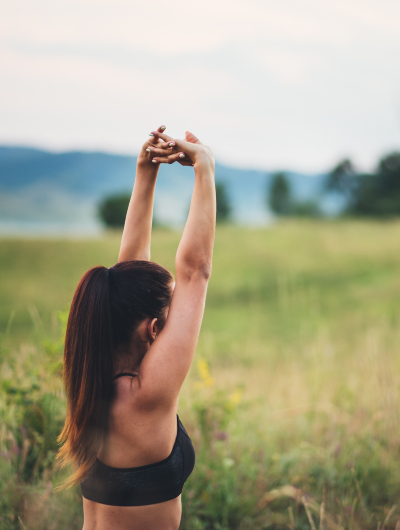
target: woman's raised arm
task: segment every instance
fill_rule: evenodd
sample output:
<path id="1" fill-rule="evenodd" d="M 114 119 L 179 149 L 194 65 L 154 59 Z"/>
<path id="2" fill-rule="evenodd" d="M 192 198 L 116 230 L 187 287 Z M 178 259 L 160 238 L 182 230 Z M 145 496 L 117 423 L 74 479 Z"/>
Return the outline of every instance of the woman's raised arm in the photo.
<path id="1" fill-rule="evenodd" d="M 176 284 L 166 324 L 146 355 L 142 362 L 139 375 L 142 395 L 147 402 L 159 403 L 166 407 L 175 405 L 181 387 L 190 367 L 196 347 L 204 310 L 207 287 L 211 271 L 216 215 L 216 203 L 214 173 L 214 158 L 210 149 L 202 144 L 194 136 L 187 133 L 186 138 L 189 141 L 175 140 L 174 154 L 169 155 L 169 159 L 178 160 L 182 153 L 193 162 L 195 173 L 195 183 L 188 217 L 176 255 Z M 156 156 L 152 159 L 157 163 L 166 159 L 162 149 L 154 147 L 149 148 Z M 158 135 L 167 142 L 172 140 L 164 134 Z"/>
<path id="2" fill-rule="evenodd" d="M 144 145 L 138 157 L 136 175 L 132 194 L 127 213 L 122 237 L 118 262 L 132 260 L 150 260 L 150 250 L 154 194 L 159 165 L 152 162 L 152 157 L 151 153 L 148 149 L 150 145 L 156 145 L 158 141 L 158 137 L 154 135 Z M 161 133 L 165 130 L 165 126 L 161 126 L 157 132 Z"/>

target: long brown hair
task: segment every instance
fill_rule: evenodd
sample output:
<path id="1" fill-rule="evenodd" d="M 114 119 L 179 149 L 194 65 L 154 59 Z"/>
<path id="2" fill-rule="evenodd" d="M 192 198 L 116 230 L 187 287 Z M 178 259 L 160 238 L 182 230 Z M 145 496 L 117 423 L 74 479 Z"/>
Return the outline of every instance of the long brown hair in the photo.
<path id="1" fill-rule="evenodd" d="M 81 481 L 87 475 L 95 461 L 107 431 L 109 410 L 113 395 L 113 366 L 116 351 L 122 346 L 128 345 L 138 324 L 147 318 L 157 318 L 162 325 L 167 308 L 171 303 L 173 278 L 171 273 L 156 263 L 144 261 L 129 261 L 119 263 L 109 269 L 100 266 L 91 269 L 83 276 L 74 294 L 68 320 L 64 352 L 64 380 L 66 389 L 67 405 L 66 421 L 58 440 L 62 445 L 57 455 L 57 461 L 63 467 L 69 463 L 75 464 L 76 470 L 62 486 L 67 488 Z"/>

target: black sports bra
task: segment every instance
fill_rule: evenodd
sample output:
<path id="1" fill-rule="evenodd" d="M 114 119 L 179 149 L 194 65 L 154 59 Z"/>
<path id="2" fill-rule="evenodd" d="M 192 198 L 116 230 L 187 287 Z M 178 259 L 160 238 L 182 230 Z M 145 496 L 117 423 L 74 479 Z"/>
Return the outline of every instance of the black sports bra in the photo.
<path id="1" fill-rule="evenodd" d="M 97 459 L 89 475 L 81 484 L 82 496 L 89 500 L 103 504 L 117 506 L 140 506 L 161 503 L 177 497 L 182 493 L 183 485 L 193 470 L 195 462 L 195 452 L 191 441 L 185 429 L 177 416 L 177 436 L 171 453 L 167 458 L 159 462 L 143 466 L 130 468 L 115 468 L 108 466 Z M 124 375 L 135 376 L 132 374 L 124 373 L 116 375 L 115 379 Z"/>

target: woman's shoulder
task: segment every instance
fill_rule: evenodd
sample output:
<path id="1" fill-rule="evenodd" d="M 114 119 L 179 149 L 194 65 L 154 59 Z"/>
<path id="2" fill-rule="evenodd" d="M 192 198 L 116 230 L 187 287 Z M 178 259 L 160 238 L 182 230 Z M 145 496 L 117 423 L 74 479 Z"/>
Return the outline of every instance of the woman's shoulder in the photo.
<path id="1" fill-rule="evenodd" d="M 154 417 L 155 422 L 159 418 L 163 419 L 167 415 L 172 415 L 177 413 L 177 402 L 171 403 L 168 401 L 163 402 L 157 399 L 153 399 L 147 388 L 143 388 L 140 376 L 140 372 L 131 375 L 131 377 L 119 375 L 114 378 L 114 397 L 110 409 L 111 416 L 117 415 L 119 417 L 126 415 L 131 419 L 133 413 L 136 418 L 143 416 L 147 421 L 150 417 Z"/>

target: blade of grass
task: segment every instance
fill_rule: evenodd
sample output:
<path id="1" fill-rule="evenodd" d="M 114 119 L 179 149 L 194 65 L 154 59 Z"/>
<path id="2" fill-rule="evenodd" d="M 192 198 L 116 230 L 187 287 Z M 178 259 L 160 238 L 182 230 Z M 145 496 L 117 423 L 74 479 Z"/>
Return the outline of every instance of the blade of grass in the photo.
<path id="1" fill-rule="evenodd" d="M 307 502 L 304 496 L 301 499 L 306 511 L 307 516 L 312 530 L 316 530 L 316 528 L 310 512 L 309 509 Z"/>
<path id="2" fill-rule="evenodd" d="M 289 516 L 290 526 L 290 530 L 295 530 L 294 519 L 292 506 L 288 508 Z"/>
<path id="3" fill-rule="evenodd" d="M 393 505 L 391 509 L 389 511 L 382 525 L 381 530 L 384 530 L 387 523 L 389 522 L 390 518 L 396 509 L 397 507 L 397 505 Z"/>

